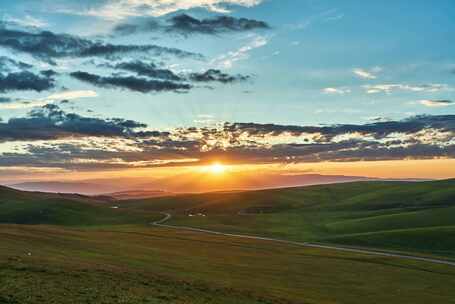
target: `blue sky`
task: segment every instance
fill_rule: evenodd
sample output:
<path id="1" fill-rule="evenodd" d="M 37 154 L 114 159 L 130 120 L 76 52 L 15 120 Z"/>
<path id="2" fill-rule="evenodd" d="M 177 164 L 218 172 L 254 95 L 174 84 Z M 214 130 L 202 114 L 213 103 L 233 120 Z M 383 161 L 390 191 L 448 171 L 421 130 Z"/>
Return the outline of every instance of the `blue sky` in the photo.
<path id="1" fill-rule="evenodd" d="M 23 35 L 17 41 L 29 34 L 42 41 L 45 30 L 57 36 L 60 44 L 81 39 L 91 44 L 131 46 L 156 45 L 192 54 L 180 56 L 162 49 L 159 53 L 136 51 L 89 56 L 70 53 L 82 51 L 73 45 L 64 55 L 57 44 L 52 54 L 21 49 L 7 41 L 0 41 L 0 56 L 30 65 L 27 71 L 42 79 L 44 88 L 0 87 L 0 115 L 7 129 L 7 122 L 19 118 L 30 118 L 33 111 L 48 114 L 56 109 L 43 109 L 47 103 L 55 106 L 61 111 L 82 117 L 103 120 L 118 118 L 148 125 L 142 129 L 173 132 L 178 128 L 217 127 L 226 122 L 303 126 L 364 125 L 408 119 L 424 114 L 438 117 L 455 115 L 455 49 L 451 37 L 455 31 L 455 4 L 451 1 L 396 1 L 384 3 L 379 1 L 271 0 L 171 0 L 165 3 L 156 0 L 50 1 L 3 1 L 0 5 L 1 27 L 11 35 Z M 158 69 L 177 75 L 179 79 L 169 84 L 179 89 L 134 89 L 124 81 L 156 81 L 115 65 L 130 62 L 152 64 Z M 34 137 L 15 138 L 4 134 L 0 144 L 0 152 L 23 151 Z M 172 20 L 184 13 L 205 26 L 196 30 L 177 26 Z M 8 74 L 20 73 L 22 68 L 14 65 L 3 71 L 3 86 L 9 79 Z M 302 138 L 285 139 L 270 138 L 269 145 L 276 142 L 290 144 L 301 142 Z M 215 79 L 195 80 L 209 70 L 216 71 Z M 123 26 L 134 27 L 134 31 L 126 34 L 116 30 Z M 38 75 L 47 70 L 52 70 L 54 74 L 46 79 Z M 234 26 L 222 22 L 222 16 L 229 17 Z M 437 144 L 449 146 L 453 143 L 447 139 Z M 14 160 L 15 166 L 32 165 Z M 441 157 L 437 152 L 423 157 Z M 371 134 L 361 133 L 366 141 Z M 446 150 L 441 156 L 451 156 Z M 71 138 L 82 136 L 74 133 Z M 66 138 L 58 135 L 55 140 Z M 62 98 L 70 101 L 61 103 Z"/>
<path id="2" fill-rule="evenodd" d="M 59 84 L 73 90 L 96 90 L 99 97 L 74 101 L 79 110 L 89 109 L 108 116 L 124 116 L 164 128 L 191 124 L 197 115 L 214 115 L 216 120 L 293 124 L 324 123 L 360 123 L 377 116 L 399 118 L 422 113 L 453 113 L 452 107 L 425 107 L 417 102 L 426 99 L 453 99 L 454 74 L 450 72 L 455 68 L 453 59 L 454 47 L 449 36 L 455 31 L 453 20 L 455 9 L 452 1 L 399 1 L 388 6 L 378 2 L 346 1 L 277 1 L 269 0 L 252 7 L 232 6 L 230 15 L 266 21 L 273 28 L 266 31 L 228 34 L 223 36 L 167 37 L 158 33 L 152 33 L 104 40 L 120 43 L 142 43 L 147 41 L 201 53 L 207 58 L 201 62 L 185 62 L 171 59 L 167 64 L 181 63 L 184 68 L 199 70 L 217 65 L 216 58 L 249 44 L 260 37 L 265 44 L 246 53 L 244 58 L 236 62 L 227 70 L 231 73 L 241 73 L 255 75 L 249 83 L 220 86 L 213 90 L 196 89 L 184 94 L 165 93 L 139 94 L 126 91 L 99 89 L 62 77 Z M 107 35 L 115 23 L 126 22 L 126 19 L 117 20 L 71 14 L 71 9 L 98 9 L 98 4 L 75 5 L 73 1 L 16 1 L 2 4 L 3 18 L 25 20 L 33 18 L 46 30 L 69 33 L 84 36 Z M 364 85 L 399 84 L 409 85 L 444 84 L 449 88 L 428 92 L 396 89 L 388 93 L 366 94 Z M 219 14 L 197 7 L 185 12 L 198 17 L 208 17 Z M 369 70 L 381 70 L 374 74 L 375 79 L 366 79 L 353 74 L 354 69 Z M 19 97 L 46 97 L 48 93 L 39 94 L 19 92 L 11 95 Z M 14 116 L 21 112 L 2 109 L 0 113 L 3 117 Z M 340 93 L 325 93 L 324 88 L 338 88 Z"/>

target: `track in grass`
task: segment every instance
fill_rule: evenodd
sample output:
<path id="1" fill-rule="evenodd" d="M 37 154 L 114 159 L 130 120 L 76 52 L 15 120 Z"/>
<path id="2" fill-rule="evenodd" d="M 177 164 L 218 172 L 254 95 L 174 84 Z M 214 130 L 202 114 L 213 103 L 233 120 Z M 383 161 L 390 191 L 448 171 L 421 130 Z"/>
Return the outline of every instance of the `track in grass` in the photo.
<path id="1" fill-rule="evenodd" d="M 323 244 L 318 244 L 306 242 L 296 242 L 287 240 L 272 238 L 248 235 L 240 234 L 225 233 L 217 231 L 210 230 L 191 227 L 163 224 L 172 218 L 172 214 L 163 212 L 164 217 L 157 221 L 150 223 L 155 226 L 178 229 L 204 233 L 214 234 L 223 236 L 241 238 L 276 242 L 290 245 L 294 245 L 308 247 L 341 251 L 388 257 L 398 258 L 403 259 L 414 260 L 446 265 L 455 266 L 455 262 L 439 259 L 414 256 L 410 255 L 406 255 L 388 251 L 374 251 L 363 248 L 345 247 Z"/>

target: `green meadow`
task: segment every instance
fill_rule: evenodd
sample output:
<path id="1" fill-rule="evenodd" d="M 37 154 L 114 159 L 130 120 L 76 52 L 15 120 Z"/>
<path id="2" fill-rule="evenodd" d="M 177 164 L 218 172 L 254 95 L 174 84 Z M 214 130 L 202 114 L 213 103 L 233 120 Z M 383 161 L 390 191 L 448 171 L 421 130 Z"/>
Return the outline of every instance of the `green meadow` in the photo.
<path id="1" fill-rule="evenodd" d="M 154 226 L 149 224 L 161 218 L 164 211 L 172 214 L 169 224 L 205 228 L 221 231 L 276 237 L 283 239 L 327 243 L 395 250 L 450 259 L 455 258 L 455 181 L 418 183 L 356 183 L 245 192 L 213 193 L 188 195 L 142 200 L 112 202 L 80 196 L 30 193 L 1 188 L 0 195 L 0 303 L 223 303 L 331 303 L 455 303 L 455 267 L 426 262 L 298 246 L 267 241 L 237 238 Z"/>
<path id="2" fill-rule="evenodd" d="M 218 231 L 275 237 L 290 240 L 330 243 L 405 251 L 409 252 L 455 258 L 455 180 L 413 183 L 393 182 L 365 182 L 258 191 L 188 195 L 127 202 L 122 206 L 128 209 L 140 210 L 149 212 L 168 211 L 173 214 L 170 224 L 210 229 Z"/>

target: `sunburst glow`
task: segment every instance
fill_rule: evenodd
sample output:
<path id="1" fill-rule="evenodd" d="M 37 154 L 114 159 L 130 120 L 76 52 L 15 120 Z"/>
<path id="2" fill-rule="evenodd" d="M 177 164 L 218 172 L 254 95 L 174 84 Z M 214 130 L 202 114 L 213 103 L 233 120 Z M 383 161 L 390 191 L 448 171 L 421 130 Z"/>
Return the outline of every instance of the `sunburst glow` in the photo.
<path id="1" fill-rule="evenodd" d="M 209 166 L 209 172 L 215 174 L 221 174 L 225 172 L 227 167 L 220 163 L 215 163 Z"/>

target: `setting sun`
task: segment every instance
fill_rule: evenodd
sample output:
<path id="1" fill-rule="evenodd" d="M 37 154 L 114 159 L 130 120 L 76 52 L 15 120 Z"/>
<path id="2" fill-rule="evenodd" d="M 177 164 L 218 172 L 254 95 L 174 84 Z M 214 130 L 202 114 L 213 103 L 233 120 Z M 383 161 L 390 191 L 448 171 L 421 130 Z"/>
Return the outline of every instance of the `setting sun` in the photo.
<path id="1" fill-rule="evenodd" d="M 226 171 L 226 167 L 223 165 L 219 163 L 213 163 L 209 168 L 209 172 L 210 172 L 214 174 L 220 174 L 225 172 Z"/>

